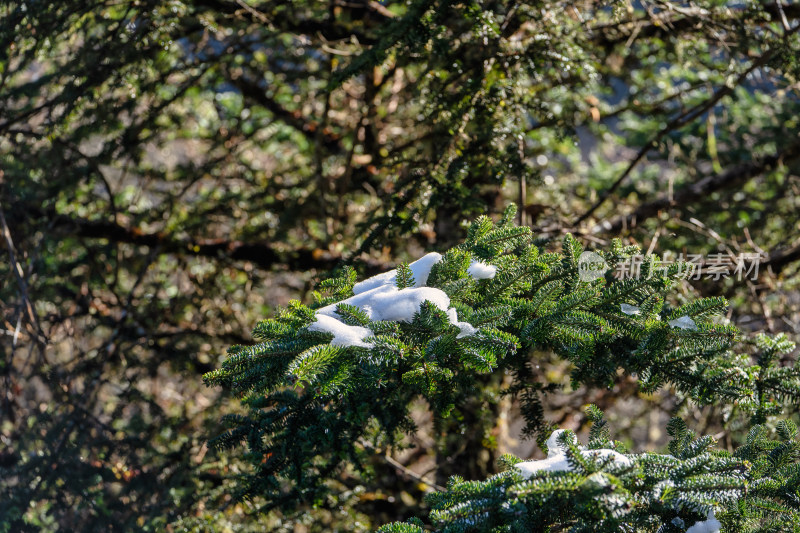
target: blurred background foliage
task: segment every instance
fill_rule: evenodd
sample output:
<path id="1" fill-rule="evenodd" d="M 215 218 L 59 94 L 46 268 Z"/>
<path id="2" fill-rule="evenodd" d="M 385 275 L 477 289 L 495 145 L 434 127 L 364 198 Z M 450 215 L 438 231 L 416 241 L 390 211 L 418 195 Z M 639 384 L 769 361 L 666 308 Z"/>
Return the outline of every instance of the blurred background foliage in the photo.
<path id="1" fill-rule="evenodd" d="M 721 295 L 731 299 L 730 320 L 744 330 L 800 334 L 800 166 L 800 4 L 793 2 L 554 1 L 186 0 L 81 1 L 11 0 L 0 4 L 0 221 L 2 225 L 0 368 L 0 531 L 192 530 L 358 531 L 419 514 L 426 481 L 457 473 L 474 478 L 493 472 L 498 453 L 532 454 L 536 444 L 519 436 L 523 423 L 513 401 L 497 394 L 504 380 L 457 415 L 476 419 L 475 436 L 438 436 L 421 407 L 415 447 L 374 464 L 374 478 L 366 484 L 341 474 L 341 495 L 300 517 L 250 514 L 259 502 L 231 502 L 225 487 L 242 467 L 234 458 L 207 451 L 205 439 L 216 432 L 219 414 L 236 410 L 235 402 L 201 386 L 201 374 L 215 368 L 228 345 L 248 342 L 251 326 L 293 298 L 307 299 L 323 273 L 350 261 L 366 275 L 431 250 L 443 250 L 463 237 L 463 219 L 500 212 L 510 200 L 524 206 L 520 216 L 546 243 L 570 230 L 592 247 L 618 236 L 651 252 L 690 255 L 762 253 L 756 279 L 688 280 L 678 296 Z M 562 391 L 547 397 L 551 421 L 580 432 L 587 424 L 580 407 L 591 401 L 605 410 L 616 435 L 638 450 L 659 448 L 666 440 L 661 430 L 672 413 L 688 417 L 698 432 L 715 434 L 731 447 L 740 437 L 731 414 L 693 406 L 668 394 L 643 394 L 626 378 L 607 391 L 569 385 L 569 365 L 543 353 L 531 354 L 542 388 Z M 457 456 L 449 465 L 435 459 Z"/>

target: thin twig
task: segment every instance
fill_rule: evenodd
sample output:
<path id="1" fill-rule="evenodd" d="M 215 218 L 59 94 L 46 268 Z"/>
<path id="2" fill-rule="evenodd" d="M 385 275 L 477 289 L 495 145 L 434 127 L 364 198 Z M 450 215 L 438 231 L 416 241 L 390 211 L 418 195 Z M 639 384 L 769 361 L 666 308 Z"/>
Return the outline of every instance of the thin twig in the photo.
<path id="1" fill-rule="evenodd" d="M 429 486 L 437 491 L 444 492 L 446 488 L 426 479 L 422 476 L 412 471 L 391 457 L 391 456 L 387 454 L 383 457 L 388 463 L 408 476 L 424 484 Z"/>
<path id="2" fill-rule="evenodd" d="M 0 206 L 0 223 L 3 235 L 5 240 L 11 268 L 13 272 L 18 284 L 23 305 L 28 315 L 31 324 L 36 330 L 36 339 L 41 350 L 46 345 L 47 341 L 39 322 L 29 297 L 28 286 L 22 274 L 22 268 L 16 257 L 15 248 L 9 228 L 1 204 Z"/>
<path id="3" fill-rule="evenodd" d="M 656 216 L 663 210 L 705 199 L 714 192 L 725 187 L 732 187 L 770 171 L 780 164 L 785 164 L 800 158 L 800 138 L 781 150 L 773 154 L 727 169 L 721 173 L 707 176 L 694 183 L 689 184 L 672 193 L 642 204 L 631 213 L 600 223 L 593 228 L 591 233 L 598 234 L 614 234 L 628 227 L 633 227 L 645 220 Z"/>
<path id="4" fill-rule="evenodd" d="M 755 61 L 731 84 L 727 84 L 720 88 L 708 99 L 702 104 L 695 107 L 691 110 L 683 113 L 671 121 L 640 149 L 636 156 L 617 179 L 584 214 L 579 217 L 572 226 L 576 227 L 593 214 L 619 187 L 645 157 L 647 153 L 671 132 L 688 124 L 716 105 L 722 98 L 732 93 L 734 89 L 744 82 L 753 71 L 765 65 L 776 53 L 778 49 L 772 49 L 762 55 Z M 787 33 L 787 37 L 800 29 L 799 25 Z"/>

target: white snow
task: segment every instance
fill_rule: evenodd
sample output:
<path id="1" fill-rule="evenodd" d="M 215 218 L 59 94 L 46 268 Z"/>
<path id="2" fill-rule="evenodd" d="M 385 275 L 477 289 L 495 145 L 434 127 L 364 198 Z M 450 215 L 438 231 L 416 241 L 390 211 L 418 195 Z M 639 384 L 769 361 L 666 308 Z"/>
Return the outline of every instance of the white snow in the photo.
<path id="1" fill-rule="evenodd" d="M 331 345 L 340 346 L 350 346 L 371 347 L 372 345 L 363 341 L 364 338 L 374 335 L 368 328 L 348 325 L 335 318 L 325 315 L 317 314 L 317 320 L 307 328 L 311 331 L 317 331 L 334 334 L 334 338 L 330 342 Z"/>
<path id="2" fill-rule="evenodd" d="M 719 533 L 721 528 L 721 524 L 715 517 L 713 509 L 708 512 L 707 520 L 695 522 L 696 523 L 686 530 L 686 533 Z"/>
<path id="3" fill-rule="evenodd" d="M 467 270 L 467 271 L 475 280 L 490 279 L 495 277 L 497 271 L 497 267 L 480 261 L 473 260 Z"/>
<path id="4" fill-rule="evenodd" d="M 542 471 L 550 472 L 561 471 L 571 471 L 572 467 L 569 462 L 564 450 L 557 439 L 565 430 L 555 430 L 546 443 L 548 450 L 548 458 L 540 460 L 518 463 L 515 467 L 521 471 L 523 475 L 529 478 L 533 476 L 534 473 Z M 604 460 L 610 458 L 617 466 L 628 467 L 632 465 L 631 460 L 616 451 L 608 449 L 602 449 L 588 450 L 581 448 L 581 454 L 587 458 L 600 459 Z"/>
<path id="5" fill-rule="evenodd" d="M 683 329 L 688 329 L 693 330 L 697 329 L 696 323 L 688 316 L 684 316 L 668 321 L 668 323 L 671 327 Z"/>
<path id="6" fill-rule="evenodd" d="M 337 318 L 336 307 L 342 304 L 347 304 L 357 307 L 363 311 L 371 321 L 398 321 L 409 322 L 413 319 L 413 315 L 420 310 L 421 304 L 426 300 L 432 303 L 443 311 L 447 313 L 450 301 L 448 295 L 439 289 L 426 287 L 398 289 L 392 284 L 387 284 L 355 295 L 342 301 L 317 310 L 317 314 L 327 315 Z"/>
<path id="7" fill-rule="evenodd" d="M 639 315 L 640 313 L 640 309 L 639 307 L 623 303 L 623 304 L 620 305 L 621 309 L 622 312 L 628 315 Z"/>
<path id="8" fill-rule="evenodd" d="M 316 310 L 317 320 L 309 326 L 309 330 L 333 333 L 334 337 L 330 344 L 342 346 L 351 346 L 372 347 L 362 339 L 374 335 L 368 328 L 357 326 L 350 326 L 342 322 L 336 308 L 342 304 L 347 304 L 358 308 L 364 312 L 371 321 L 388 321 L 411 322 L 415 313 L 419 312 L 423 302 L 429 301 L 446 313 L 450 322 L 461 329 L 456 338 L 461 338 L 475 334 L 478 330 L 469 323 L 459 321 L 456 310 L 450 307 L 450 299 L 442 290 L 425 286 L 432 267 L 443 258 L 440 254 L 432 252 L 409 265 L 415 281 L 414 286 L 402 289 L 396 287 L 396 269 L 374 276 L 355 285 L 353 289 L 354 296 Z"/>
<path id="9" fill-rule="evenodd" d="M 462 338 L 473 335 L 479 330 L 467 322 L 459 321 L 458 318 L 457 312 L 455 308 L 449 308 L 447 311 L 448 317 L 451 323 L 459 327 L 461 331 L 457 336 L 457 338 Z"/>
<path id="10" fill-rule="evenodd" d="M 455 308 L 449 308 L 447 311 L 448 318 L 450 322 L 456 324 L 458 321 L 458 317 L 457 312 Z"/>
<path id="11" fill-rule="evenodd" d="M 455 324 L 460 328 L 460 333 L 455 338 L 462 338 L 474 335 L 478 330 L 473 326 L 467 322 L 460 321 Z"/>
<path id="12" fill-rule="evenodd" d="M 432 251 L 416 261 L 409 264 L 415 282 L 414 287 L 421 287 L 425 286 L 433 265 L 441 261 L 442 255 Z M 352 291 L 357 295 L 376 288 L 388 285 L 396 286 L 396 279 L 397 271 L 394 269 L 377 275 L 355 284 Z"/>

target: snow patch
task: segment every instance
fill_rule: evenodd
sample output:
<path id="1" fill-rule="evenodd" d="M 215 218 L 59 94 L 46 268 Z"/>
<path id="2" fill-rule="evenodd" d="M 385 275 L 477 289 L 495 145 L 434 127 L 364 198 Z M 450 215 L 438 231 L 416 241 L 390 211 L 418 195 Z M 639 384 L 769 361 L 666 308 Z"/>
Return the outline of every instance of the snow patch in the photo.
<path id="1" fill-rule="evenodd" d="M 473 260 L 467 270 L 467 271 L 475 280 L 490 279 L 495 277 L 497 271 L 497 267 L 480 261 L 475 261 Z"/>
<path id="2" fill-rule="evenodd" d="M 439 289 L 426 287 L 398 289 L 393 285 L 387 284 L 353 296 L 344 300 L 317 310 L 317 314 L 339 317 L 335 309 L 342 304 L 347 304 L 357 307 L 363 311 L 371 321 L 398 321 L 409 322 L 413 319 L 413 315 L 419 311 L 423 302 L 428 300 L 447 314 L 450 302 L 449 297 Z"/>
<path id="3" fill-rule="evenodd" d="M 447 311 L 448 319 L 449 319 L 451 323 L 456 324 L 458 321 L 458 317 L 457 312 L 455 308 L 449 308 Z"/>
<path id="4" fill-rule="evenodd" d="M 329 344 L 339 346 L 356 346 L 370 348 L 372 344 L 364 342 L 363 339 L 374 335 L 368 328 L 348 325 L 335 318 L 325 315 L 317 314 L 317 320 L 307 328 L 311 331 L 318 331 L 335 335 Z"/>
<path id="5" fill-rule="evenodd" d="M 698 329 L 697 328 L 696 323 L 688 316 L 684 316 L 668 321 L 668 325 L 675 328 L 694 330 Z"/>
<path id="6" fill-rule="evenodd" d="M 707 520 L 695 522 L 691 527 L 686 530 L 686 533 L 719 533 L 721 528 L 721 524 L 715 517 L 713 509 L 708 512 Z"/>
<path id="7" fill-rule="evenodd" d="M 432 251 L 416 261 L 409 264 L 415 283 L 413 287 L 422 287 L 426 285 L 432 267 L 442 259 L 442 255 Z M 355 284 L 352 291 L 357 295 L 379 287 L 388 286 L 386 285 L 396 286 L 396 281 L 397 271 L 395 269 L 382 273 Z"/>
<path id="8" fill-rule="evenodd" d="M 460 329 L 460 333 L 455 338 L 462 338 L 474 335 L 478 330 L 473 326 L 467 322 L 459 321 L 455 323 Z"/>
<path id="9" fill-rule="evenodd" d="M 459 327 L 460 331 L 456 338 L 462 338 L 470 336 L 475 334 L 478 330 L 468 322 L 459 321 L 458 318 L 457 312 L 455 308 L 449 308 L 447 311 L 448 318 L 451 323 Z"/>
<path id="10" fill-rule="evenodd" d="M 573 471 L 564 449 L 558 442 L 558 438 L 566 430 L 555 430 L 549 438 L 546 443 L 548 450 L 548 458 L 540 460 L 518 463 L 515 467 L 526 477 L 530 478 L 537 472 Z M 608 449 L 599 449 L 587 450 L 581 447 L 581 454 L 587 458 L 606 460 L 610 458 L 615 465 L 622 467 L 630 467 L 632 464 L 631 460 L 616 451 Z"/>
<path id="11" fill-rule="evenodd" d="M 477 329 L 467 322 L 458 321 L 457 311 L 450 307 L 450 300 L 446 293 L 437 288 L 425 287 L 432 267 L 442 259 L 442 255 L 434 252 L 426 255 L 409 265 L 415 282 L 413 287 L 398 289 L 396 285 L 397 269 L 374 276 L 355 285 L 353 289 L 354 296 L 333 304 L 321 308 L 316 311 L 317 320 L 308 327 L 312 331 L 321 331 L 334 334 L 333 345 L 371 347 L 364 339 L 373 335 L 369 328 L 347 325 L 340 320 L 341 316 L 337 312 L 337 307 L 342 304 L 352 305 L 365 313 L 370 321 L 386 321 L 409 322 L 413 320 L 414 314 L 419 312 L 423 302 L 428 301 L 446 313 L 450 323 L 460 328 L 458 339 L 476 334 Z M 483 275 L 491 268 L 493 277 L 496 267 L 484 265 Z"/>
<path id="12" fill-rule="evenodd" d="M 620 306 L 622 312 L 628 315 L 639 315 L 640 313 L 640 309 L 639 307 L 623 303 Z"/>

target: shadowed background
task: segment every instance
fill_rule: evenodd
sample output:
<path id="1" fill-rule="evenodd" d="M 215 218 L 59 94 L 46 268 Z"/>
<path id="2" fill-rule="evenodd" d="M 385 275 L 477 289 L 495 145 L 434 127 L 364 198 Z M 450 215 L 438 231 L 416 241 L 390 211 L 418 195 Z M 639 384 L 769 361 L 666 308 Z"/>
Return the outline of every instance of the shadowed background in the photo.
<path id="1" fill-rule="evenodd" d="M 716 254 L 763 253 L 756 279 L 702 279 L 683 284 L 682 295 L 727 296 L 731 320 L 744 330 L 800 333 L 800 174 L 797 3 L 660 2 L 362 1 L 140 0 L 132 2 L 5 2 L 0 8 L 0 309 L 3 315 L 0 336 L 0 516 L 7 531 L 201 530 L 246 527 L 261 530 L 362 530 L 418 513 L 425 479 L 441 483 L 454 473 L 477 480 L 496 470 L 499 453 L 538 454 L 534 440 L 521 438 L 522 419 L 512 400 L 492 403 L 494 426 L 482 423 L 476 402 L 474 435 L 436 436 L 421 405 L 414 448 L 375 466 L 376 478 L 366 486 L 341 474 L 341 500 L 323 502 L 303 520 L 245 516 L 250 504 L 230 501 L 224 487 L 242 467 L 235 458 L 206 450 L 221 413 L 237 410 L 236 403 L 201 384 L 201 374 L 215 368 L 229 345 L 248 342 L 251 326 L 294 298 L 310 301 L 311 290 L 325 272 L 351 261 L 365 276 L 451 245 L 464 236 L 461 222 L 482 213 L 497 214 L 512 200 L 544 244 L 570 230 L 592 247 L 618 236 L 653 253 Z M 611 390 L 570 389 L 568 364 L 546 353 L 534 353 L 541 383 L 566 388 L 547 397 L 548 417 L 560 426 L 580 431 L 587 424 L 580 407 L 591 401 L 606 410 L 615 435 L 636 450 L 657 449 L 666 441 L 659 428 L 677 411 L 692 418 L 699 433 L 715 433 L 730 447 L 738 436 L 717 411 L 638 392 L 634 381 L 622 377 Z"/>

